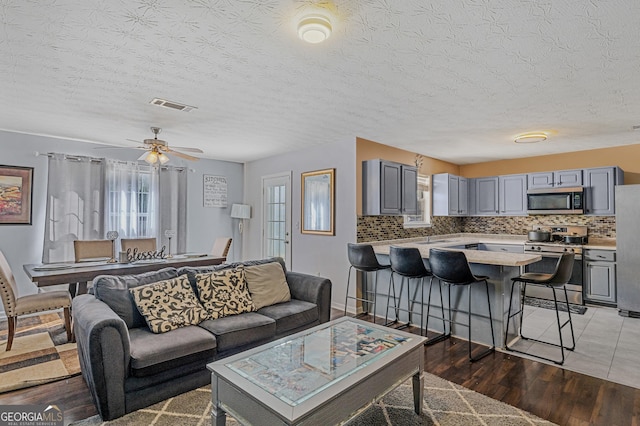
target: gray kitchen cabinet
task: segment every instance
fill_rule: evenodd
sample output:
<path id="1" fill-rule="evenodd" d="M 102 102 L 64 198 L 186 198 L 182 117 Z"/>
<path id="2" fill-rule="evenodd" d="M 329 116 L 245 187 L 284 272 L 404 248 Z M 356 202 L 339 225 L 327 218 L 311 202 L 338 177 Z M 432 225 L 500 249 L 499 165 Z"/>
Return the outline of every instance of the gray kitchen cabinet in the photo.
<path id="1" fill-rule="evenodd" d="M 505 175 L 499 176 L 499 194 L 498 198 L 500 215 L 510 216 L 527 215 L 527 198 L 526 194 L 527 190 L 527 174 L 515 174 L 513 175 Z"/>
<path id="2" fill-rule="evenodd" d="M 544 189 L 553 188 L 572 187 L 583 186 L 583 176 L 582 169 L 575 169 L 573 170 L 566 170 L 546 172 L 529 173 L 527 176 L 527 185 L 528 189 Z"/>
<path id="3" fill-rule="evenodd" d="M 494 176 L 492 177 L 485 177 L 469 179 L 469 214 L 475 216 L 495 216 L 499 214 L 498 189 L 498 177 Z"/>
<path id="4" fill-rule="evenodd" d="M 362 167 L 363 179 L 363 215 L 388 215 L 417 214 L 417 168 L 385 160 L 376 159 L 363 161 Z"/>
<path id="5" fill-rule="evenodd" d="M 434 174 L 432 178 L 433 205 L 432 210 L 434 216 L 464 216 L 469 214 L 469 198 L 468 179 L 466 178 L 446 173 Z"/>
<path id="6" fill-rule="evenodd" d="M 585 272 L 585 300 L 595 302 L 601 303 L 614 306 L 617 302 L 616 293 L 616 267 L 615 258 L 616 252 L 608 250 L 598 250 L 588 249 L 584 250 Z"/>
<path id="7" fill-rule="evenodd" d="M 524 253 L 524 248 L 523 244 L 504 244 L 482 243 L 478 243 L 478 250 L 491 251 L 503 252 L 514 253 Z"/>
<path id="8" fill-rule="evenodd" d="M 402 186 L 402 195 L 401 204 L 402 202 L 401 214 L 406 215 L 418 215 L 418 200 L 417 195 L 418 185 L 417 181 L 418 175 L 418 171 L 416 167 L 405 165 L 401 165 Z"/>
<path id="9" fill-rule="evenodd" d="M 585 214 L 592 215 L 615 215 L 615 186 L 623 184 L 624 177 L 623 171 L 618 167 L 602 167 L 600 168 L 589 168 L 584 170 L 585 180 Z"/>

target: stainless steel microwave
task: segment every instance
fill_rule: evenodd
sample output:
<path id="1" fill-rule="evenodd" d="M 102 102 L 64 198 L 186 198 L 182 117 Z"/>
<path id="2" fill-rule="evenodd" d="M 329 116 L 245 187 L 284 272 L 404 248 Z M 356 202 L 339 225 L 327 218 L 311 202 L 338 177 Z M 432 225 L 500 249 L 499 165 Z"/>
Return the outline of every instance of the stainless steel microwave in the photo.
<path id="1" fill-rule="evenodd" d="M 529 190 L 527 193 L 527 212 L 530 214 L 584 214 L 584 187 L 568 187 L 566 188 L 544 189 Z"/>

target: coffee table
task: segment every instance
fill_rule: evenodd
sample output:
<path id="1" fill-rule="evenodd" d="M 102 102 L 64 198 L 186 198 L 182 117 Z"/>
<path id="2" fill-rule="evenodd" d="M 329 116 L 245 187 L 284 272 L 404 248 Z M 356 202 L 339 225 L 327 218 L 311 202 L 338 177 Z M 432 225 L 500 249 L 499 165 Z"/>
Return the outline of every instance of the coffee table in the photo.
<path id="1" fill-rule="evenodd" d="M 328 425 L 344 423 L 358 414 L 409 378 L 412 378 L 415 413 L 422 414 L 424 354 L 424 338 L 419 336 L 352 318 L 344 317 L 206 365 L 212 373 L 212 425 L 224 426 L 227 412 L 243 424 L 250 425 L 278 424 L 293 425 L 303 424 Z"/>

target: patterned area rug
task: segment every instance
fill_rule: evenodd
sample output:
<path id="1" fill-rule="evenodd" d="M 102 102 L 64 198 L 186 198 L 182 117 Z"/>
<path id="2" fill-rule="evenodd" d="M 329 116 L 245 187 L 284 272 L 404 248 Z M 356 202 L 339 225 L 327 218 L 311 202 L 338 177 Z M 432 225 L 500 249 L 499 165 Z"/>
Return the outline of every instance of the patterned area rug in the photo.
<path id="1" fill-rule="evenodd" d="M 428 425 L 505 425 L 513 426 L 524 425 L 554 425 L 527 412 L 526 412 L 442 379 L 425 372 L 425 389 L 423 415 L 418 417 L 413 410 L 413 394 L 410 380 L 404 383 L 348 423 L 349 426 Z M 103 422 L 96 416 L 72 424 L 73 426 L 178 425 L 202 426 L 211 424 L 211 394 L 208 386 L 186 393 L 132 413 L 110 422 Z M 227 426 L 235 426 L 239 423 L 227 415 Z"/>
<path id="2" fill-rule="evenodd" d="M 37 316 L 18 318 L 18 326 L 11 350 L 6 352 L 7 328 L 7 320 L 0 322 L 0 393 L 38 385 L 80 374 L 80 369 L 76 343 L 68 343 L 64 326 L 63 313 L 50 313 Z"/>
<path id="3" fill-rule="evenodd" d="M 530 306 L 539 307 L 547 309 L 555 310 L 555 303 L 551 300 L 542 299 L 530 297 L 525 297 L 525 304 Z M 573 304 L 569 304 L 569 308 L 572 314 L 584 315 L 588 308 L 585 306 Z M 559 303 L 558 308 L 561 311 L 566 312 L 566 303 Z"/>

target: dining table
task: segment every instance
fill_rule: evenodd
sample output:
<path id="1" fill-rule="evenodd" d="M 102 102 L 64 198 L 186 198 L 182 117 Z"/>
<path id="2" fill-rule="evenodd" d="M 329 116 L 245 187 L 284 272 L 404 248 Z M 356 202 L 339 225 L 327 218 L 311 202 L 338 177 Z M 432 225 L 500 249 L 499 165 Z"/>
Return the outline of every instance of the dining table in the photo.
<path id="1" fill-rule="evenodd" d="M 181 255 L 175 255 L 170 258 L 140 260 L 127 263 L 114 262 L 110 263 L 108 259 L 103 259 L 91 261 L 74 263 L 28 264 L 23 265 L 23 269 L 30 280 L 40 287 L 69 284 L 69 291 L 73 297 L 87 292 L 87 284 L 100 275 L 124 275 L 137 274 L 157 270 L 168 267 L 178 268 L 187 266 L 192 267 L 219 265 L 225 261 L 226 257 L 219 257 L 202 254 L 185 254 Z"/>

